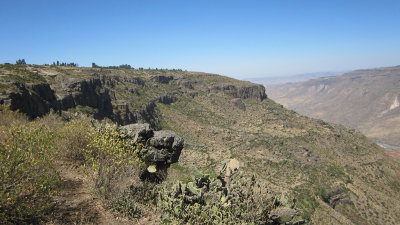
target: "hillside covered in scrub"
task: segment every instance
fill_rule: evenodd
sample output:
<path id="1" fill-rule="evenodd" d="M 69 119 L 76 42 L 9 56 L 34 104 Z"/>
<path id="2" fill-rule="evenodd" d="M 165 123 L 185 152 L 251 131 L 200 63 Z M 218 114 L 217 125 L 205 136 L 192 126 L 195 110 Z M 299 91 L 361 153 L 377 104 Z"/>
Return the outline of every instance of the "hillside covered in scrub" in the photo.
<path id="1" fill-rule="evenodd" d="M 295 82 L 284 84 L 268 86 L 268 93 L 271 98 L 287 107 L 307 116 L 345 125 L 359 130 L 368 137 L 372 139 L 383 146 L 385 146 L 392 156 L 400 159 L 400 128 L 399 124 L 400 120 L 400 66 L 395 66 L 352 71 L 340 76 L 330 76 L 308 80 L 303 82 Z"/>
<path id="2" fill-rule="evenodd" d="M 1 177 L 0 222 L 23 222 L 128 224 L 133 222 L 143 224 L 221 223 L 296 224 L 400 224 L 400 165 L 384 153 L 381 148 L 354 129 L 302 116 L 276 103 L 267 97 L 263 86 L 213 74 L 175 70 L 140 70 L 128 68 L 88 68 L 78 67 L 1 64 L 0 69 L 0 103 L 4 105 L 1 111 Z M 143 156 L 143 149 L 150 149 L 151 141 L 140 142 L 137 138 L 126 139 L 120 126 L 147 122 L 152 130 L 171 130 L 185 142 L 177 161 L 171 163 L 157 182 L 150 182 L 139 178 L 142 170 L 150 171 L 147 158 Z M 239 172 L 232 177 L 231 191 L 218 179 L 220 163 L 228 159 L 237 159 L 240 164 Z"/>

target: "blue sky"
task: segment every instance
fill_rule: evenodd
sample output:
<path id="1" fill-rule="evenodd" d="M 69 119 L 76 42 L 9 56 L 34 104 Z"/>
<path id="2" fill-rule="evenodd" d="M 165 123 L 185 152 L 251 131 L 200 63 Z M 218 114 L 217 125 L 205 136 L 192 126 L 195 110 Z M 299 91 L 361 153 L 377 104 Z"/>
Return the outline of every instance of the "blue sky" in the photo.
<path id="1" fill-rule="evenodd" d="M 90 66 L 92 61 L 101 66 L 129 64 L 135 67 L 179 68 L 195 71 L 211 72 L 239 78 L 270 76 L 281 76 L 311 72 L 352 70 L 353 69 L 400 65 L 400 1 L 375 0 L 351 1 L 310 1 L 304 0 L 244 1 L 193 0 L 171 1 L 166 0 L 116 1 L 35 0 L 1 0 L 0 17 L 0 63 L 9 62 L 13 63 L 20 58 L 25 58 L 27 63 L 38 64 L 50 63 L 57 60 L 68 62 L 75 62 L 82 66 Z"/>

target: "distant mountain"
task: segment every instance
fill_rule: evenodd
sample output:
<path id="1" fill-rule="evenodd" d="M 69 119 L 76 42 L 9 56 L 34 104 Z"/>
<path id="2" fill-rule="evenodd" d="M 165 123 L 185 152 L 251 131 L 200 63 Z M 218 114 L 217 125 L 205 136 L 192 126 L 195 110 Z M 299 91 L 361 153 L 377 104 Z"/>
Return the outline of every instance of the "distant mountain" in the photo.
<path id="1" fill-rule="evenodd" d="M 244 79 L 249 81 L 266 85 L 277 84 L 282 84 L 292 82 L 299 82 L 304 81 L 315 78 L 325 77 L 341 75 L 348 71 L 341 71 L 339 72 L 323 72 L 307 73 L 294 75 L 290 76 L 270 77 L 260 77 Z"/>
<path id="2" fill-rule="evenodd" d="M 314 79 L 304 82 L 291 83 L 279 85 L 269 85 L 267 89 L 268 96 L 287 107 L 308 116 L 346 125 L 358 129 L 368 136 L 383 146 L 397 149 L 400 143 L 400 66 L 381 68 L 358 70 L 339 76 Z"/>

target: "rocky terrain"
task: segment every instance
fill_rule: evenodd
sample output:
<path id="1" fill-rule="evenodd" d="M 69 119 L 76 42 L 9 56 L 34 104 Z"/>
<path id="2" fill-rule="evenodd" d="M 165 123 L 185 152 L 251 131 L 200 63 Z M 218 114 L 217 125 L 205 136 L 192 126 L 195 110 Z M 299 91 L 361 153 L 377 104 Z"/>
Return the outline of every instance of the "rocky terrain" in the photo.
<path id="1" fill-rule="evenodd" d="M 289 108 L 295 110 L 301 114 L 349 126 L 357 129 L 383 146 L 387 147 L 391 155 L 399 157 L 398 146 L 400 146 L 400 128 L 399 124 L 400 120 L 399 102 L 400 98 L 400 66 L 395 67 L 389 67 L 354 71 L 341 76 L 325 77 L 302 82 L 268 86 L 268 93 L 271 98 Z"/>
<path id="2" fill-rule="evenodd" d="M 212 74 L 172 70 L 144 70 L 70 67 L 2 64 L 0 68 L 0 102 L 29 115 L 32 119 L 49 113 L 56 113 L 67 121 L 83 113 L 100 120 L 111 121 L 123 126 L 135 123 L 147 123 L 155 130 L 165 129 L 173 131 L 186 141 L 177 163 L 173 155 L 159 157 L 153 154 L 155 161 L 160 160 L 159 168 L 167 161 L 175 162 L 168 170 L 168 178 L 165 182 L 173 180 L 186 180 L 191 167 L 195 166 L 212 177 L 216 177 L 219 163 L 225 159 L 234 158 L 240 162 L 241 170 L 246 177 L 254 176 L 263 188 L 287 204 L 288 199 L 295 200 L 291 203 L 297 212 L 287 208 L 270 211 L 277 214 L 283 211 L 292 217 L 296 214 L 312 224 L 400 224 L 400 164 L 384 153 L 383 149 L 354 129 L 306 117 L 285 108 L 268 98 L 264 86 Z M 164 199 L 174 196 L 185 202 L 185 193 L 197 194 L 190 190 L 190 182 L 186 186 L 171 190 Z M 154 148 L 162 149 L 162 145 L 150 140 Z M 173 143 L 168 142 L 168 148 L 174 148 Z M 194 182 L 200 188 L 205 188 L 202 184 Z M 155 131 L 154 138 L 159 136 Z"/>

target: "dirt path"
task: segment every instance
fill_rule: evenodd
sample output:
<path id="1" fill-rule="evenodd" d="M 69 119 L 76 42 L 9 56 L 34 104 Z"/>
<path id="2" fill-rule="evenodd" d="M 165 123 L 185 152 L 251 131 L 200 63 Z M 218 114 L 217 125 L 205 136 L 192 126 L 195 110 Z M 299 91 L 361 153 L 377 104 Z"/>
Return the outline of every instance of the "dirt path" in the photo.
<path id="1" fill-rule="evenodd" d="M 135 222 L 122 218 L 118 218 L 104 208 L 101 204 L 100 200 L 94 196 L 91 188 L 93 183 L 84 175 L 82 167 L 72 163 L 67 162 L 63 162 L 58 165 L 60 175 L 64 181 L 64 185 L 57 197 L 55 199 L 56 204 L 54 209 L 52 218 L 49 224 L 135 224 Z"/>

